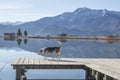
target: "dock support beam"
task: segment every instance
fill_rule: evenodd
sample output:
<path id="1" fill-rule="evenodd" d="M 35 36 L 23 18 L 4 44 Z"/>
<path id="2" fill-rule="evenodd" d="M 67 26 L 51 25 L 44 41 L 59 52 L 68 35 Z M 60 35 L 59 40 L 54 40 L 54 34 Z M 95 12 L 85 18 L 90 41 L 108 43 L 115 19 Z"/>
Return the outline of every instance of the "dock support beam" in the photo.
<path id="1" fill-rule="evenodd" d="M 86 80 L 118 80 L 111 77 L 99 72 L 87 67 L 83 68 L 86 70 Z"/>
<path id="2" fill-rule="evenodd" d="M 16 80 L 26 80 L 26 77 L 24 73 L 26 72 L 25 69 L 19 67 L 19 68 L 16 69 Z"/>
<path id="3" fill-rule="evenodd" d="M 94 76 L 94 71 L 93 70 L 89 68 L 85 68 L 86 72 L 86 80 L 96 80 Z"/>
<path id="4" fill-rule="evenodd" d="M 86 70 L 86 80 L 114 80 L 112 78 L 104 74 L 99 72 L 87 67 L 83 68 Z"/>
<path id="5" fill-rule="evenodd" d="M 118 80 L 116 79 L 115 79 L 109 76 L 105 75 L 104 76 L 103 80 Z"/>

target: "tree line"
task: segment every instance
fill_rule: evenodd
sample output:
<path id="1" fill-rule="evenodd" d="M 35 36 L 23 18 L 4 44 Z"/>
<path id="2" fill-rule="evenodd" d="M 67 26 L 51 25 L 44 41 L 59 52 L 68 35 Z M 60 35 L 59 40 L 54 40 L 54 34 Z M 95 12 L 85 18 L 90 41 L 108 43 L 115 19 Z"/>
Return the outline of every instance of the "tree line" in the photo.
<path id="1" fill-rule="evenodd" d="M 24 36 L 22 35 L 27 36 L 28 34 L 26 30 L 25 30 L 23 34 L 20 28 L 19 28 L 17 32 L 17 36 Z"/>

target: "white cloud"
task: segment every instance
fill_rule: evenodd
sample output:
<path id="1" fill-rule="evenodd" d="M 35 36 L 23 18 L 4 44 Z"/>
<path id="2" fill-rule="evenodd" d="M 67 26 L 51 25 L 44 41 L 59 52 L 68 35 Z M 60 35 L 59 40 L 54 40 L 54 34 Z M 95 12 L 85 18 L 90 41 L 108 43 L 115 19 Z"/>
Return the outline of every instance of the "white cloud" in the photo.
<path id="1" fill-rule="evenodd" d="M 18 48 L 0 48 L 0 59 L 5 59 L 6 61 L 11 60 L 18 57 L 32 57 L 30 56 L 35 57 L 41 57 L 42 59 L 42 56 L 37 54 L 38 53 L 28 51 Z M 1 60 L 0 62 L 1 64 Z"/>
<path id="2" fill-rule="evenodd" d="M 15 0 L 17 1 L 15 1 L 11 0 L 11 2 L 6 0 L 7 1 L 0 1 L 0 9 L 21 9 L 28 8 L 32 7 L 32 5 L 26 2 L 20 1 Z"/>
<path id="3" fill-rule="evenodd" d="M 18 9 L 20 7 L 13 5 L 0 5 L 0 9 Z"/>
<path id="4" fill-rule="evenodd" d="M 4 22 L 9 21 L 9 22 L 22 21 L 23 22 L 34 21 L 44 17 L 50 17 L 51 15 L 51 17 L 56 15 L 57 14 L 52 14 L 38 13 L 24 13 L 26 12 L 22 13 L 14 13 L 16 12 L 12 13 L 6 14 L 8 13 L 1 14 L 0 12 L 0 21 Z M 3 18 L 3 16 L 4 16 L 4 17 Z"/>

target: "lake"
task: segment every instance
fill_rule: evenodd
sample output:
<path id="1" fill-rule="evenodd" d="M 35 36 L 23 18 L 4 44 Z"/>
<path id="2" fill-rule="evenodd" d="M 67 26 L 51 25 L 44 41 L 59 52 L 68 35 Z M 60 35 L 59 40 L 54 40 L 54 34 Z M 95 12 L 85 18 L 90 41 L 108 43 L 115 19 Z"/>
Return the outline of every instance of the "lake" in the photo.
<path id="1" fill-rule="evenodd" d="M 8 40 L 4 40 L 2 37 L 0 40 L 0 80 L 15 80 L 15 69 L 14 71 L 11 65 L 11 63 L 18 57 L 37 57 L 44 58 L 45 56 L 44 54 L 40 55 L 38 55 L 38 53 L 39 49 L 45 47 L 58 46 L 60 41 L 61 40 L 51 39 L 53 40 L 39 39 L 22 39 Z M 120 42 L 114 42 L 98 41 L 80 40 L 63 40 L 61 43 L 61 56 L 64 58 L 120 58 Z M 29 70 L 26 74 L 27 78 L 30 79 L 40 79 L 38 78 L 45 79 L 63 79 L 67 79 L 67 80 L 71 79 L 75 80 L 76 79 L 82 80 L 80 79 L 85 79 L 85 71 L 83 70 L 77 69 L 75 70 Z M 54 53 L 54 57 L 57 57 L 56 53 L 55 55 Z M 47 55 L 50 57 L 51 57 L 51 55 Z"/>

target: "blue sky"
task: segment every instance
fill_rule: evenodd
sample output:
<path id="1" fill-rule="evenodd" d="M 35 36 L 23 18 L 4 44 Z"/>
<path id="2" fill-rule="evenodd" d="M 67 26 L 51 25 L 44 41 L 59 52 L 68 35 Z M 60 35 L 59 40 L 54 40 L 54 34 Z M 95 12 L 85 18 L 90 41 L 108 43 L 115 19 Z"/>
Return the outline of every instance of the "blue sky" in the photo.
<path id="1" fill-rule="evenodd" d="M 120 4 L 119 6 L 120 0 L 0 0 L 0 22 L 4 22 L 8 21 L 12 22 L 19 21 L 27 22 L 25 21 L 33 21 L 39 19 L 43 17 L 54 16 L 60 14 L 64 12 L 71 12 L 78 8 L 83 7 L 85 7 L 93 9 L 106 9 L 111 10 L 120 11 Z"/>

